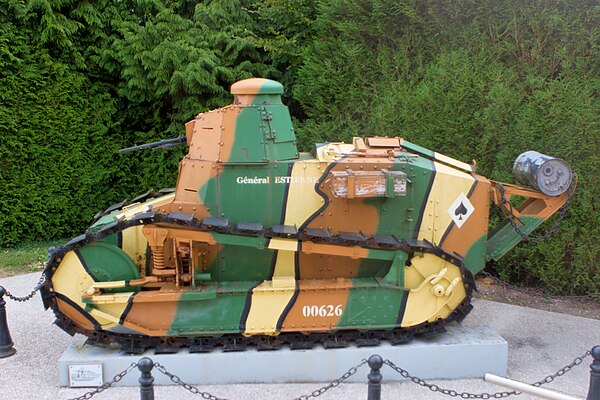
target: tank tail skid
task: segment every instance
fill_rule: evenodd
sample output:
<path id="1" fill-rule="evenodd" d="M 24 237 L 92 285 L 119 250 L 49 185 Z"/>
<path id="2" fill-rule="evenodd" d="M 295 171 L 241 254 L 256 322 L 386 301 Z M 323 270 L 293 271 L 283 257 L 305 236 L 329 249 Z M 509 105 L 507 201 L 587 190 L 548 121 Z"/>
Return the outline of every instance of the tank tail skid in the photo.
<path id="1" fill-rule="evenodd" d="M 565 213 L 570 203 L 571 197 L 577 185 L 577 176 L 573 174 L 573 179 L 567 191 L 557 196 L 548 195 L 533 189 L 510 184 L 492 181 L 491 194 L 493 203 L 500 208 L 507 217 L 489 233 L 488 237 L 486 254 L 488 259 L 497 261 L 515 246 L 523 240 L 538 227 L 560 210 L 560 215 L 553 228 L 548 231 L 545 237 L 549 236 L 557 228 Z M 514 196 L 526 198 L 519 206 L 513 206 L 510 199 Z"/>

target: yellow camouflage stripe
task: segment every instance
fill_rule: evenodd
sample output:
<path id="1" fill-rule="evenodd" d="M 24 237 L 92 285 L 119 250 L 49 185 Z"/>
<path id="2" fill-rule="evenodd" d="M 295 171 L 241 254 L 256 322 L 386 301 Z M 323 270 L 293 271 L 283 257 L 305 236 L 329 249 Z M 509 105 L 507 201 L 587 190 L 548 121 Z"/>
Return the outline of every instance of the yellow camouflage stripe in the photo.
<path id="1" fill-rule="evenodd" d="M 475 178 L 469 174 L 438 162 L 434 162 L 435 170 L 435 174 L 434 181 L 427 200 L 417 238 L 419 240 L 427 240 L 438 246 L 445 232 L 453 221 L 448 211 L 451 206 L 462 193 L 466 196 L 475 182 Z"/>

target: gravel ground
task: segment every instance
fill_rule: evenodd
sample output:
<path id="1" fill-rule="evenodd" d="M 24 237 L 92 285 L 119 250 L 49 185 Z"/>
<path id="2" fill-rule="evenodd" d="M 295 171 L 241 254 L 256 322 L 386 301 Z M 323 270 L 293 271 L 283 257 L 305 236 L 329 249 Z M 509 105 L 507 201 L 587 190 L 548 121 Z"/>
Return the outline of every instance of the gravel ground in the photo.
<path id="1" fill-rule="evenodd" d="M 475 308 L 463 323 L 467 325 L 489 325 L 506 339 L 509 345 L 508 377 L 525 382 L 538 381 L 558 370 L 595 345 L 600 345 L 600 320 L 562 314 L 478 299 L 474 299 Z M 83 394 L 88 390 L 62 388 L 58 387 L 57 359 L 71 342 L 81 343 L 85 340 L 82 336 L 71 337 L 52 324 L 54 318 L 51 312 L 44 312 L 40 299 L 37 297 L 26 303 L 16 303 L 9 300 L 7 306 L 8 321 L 17 354 L 12 357 L 0 360 L 0 399 L 71 399 Z M 217 396 L 232 399 L 290 399 L 310 393 L 321 385 L 314 383 L 302 384 L 268 384 L 212 385 L 199 388 Z M 385 382 L 386 375 L 395 374 L 391 369 L 383 367 L 382 399 L 442 399 L 448 397 L 430 391 L 411 382 Z M 544 387 L 562 392 L 576 397 L 585 398 L 589 381 L 589 365 L 592 359 L 588 356 L 581 365 Z M 475 393 L 503 391 L 507 389 L 488 384 L 479 379 L 462 380 L 436 380 L 431 382 L 442 387 L 458 391 Z M 318 399 L 365 399 L 367 395 L 367 384 L 350 383 L 341 385 L 322 395 Z M 0 279 L 0 284 L 19 296 L 25 294 L 35 285 L 40 274 L 28 274 L 20 276 Z M 155 399 L 192 399 L 201 397 L 187 392 L 182 387 L 162 386 L 155 389 Z M 110 388 L 93 399 L 138 399 L 139 388 Z M 363 367 L 358 373 L 366 377 L 369 368 Z M 534 397 L 522 395 L 518 399 L 533 399 Z M 402 366 L 401 360 L 393 360 L 397 365 Z"/>
<path id="2" fill-rule="evenodd" d="M 538 289 L 517 287 L 490 276 L 482 276 L 476 279 L 476 283 L 478 290 L 474 295 L 478 298 L 510 304 L 554 312 L 591 318 L 600 320 L 600 299 L 595 300 L 590 296 L 549 296 Z"/>

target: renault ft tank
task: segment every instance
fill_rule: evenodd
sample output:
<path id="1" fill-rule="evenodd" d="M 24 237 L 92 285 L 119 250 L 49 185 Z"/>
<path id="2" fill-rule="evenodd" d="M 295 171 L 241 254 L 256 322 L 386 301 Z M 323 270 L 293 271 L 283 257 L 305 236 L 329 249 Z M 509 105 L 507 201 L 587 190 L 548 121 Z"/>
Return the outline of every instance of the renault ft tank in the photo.
<path id="1" fill-rule="evenodd" d="M 194 353 L 222 345 L 225 350 L 240 350 L 250 345 L 269 350 L 283 345 L 304 349 L 320 342 L 326 346 L 374 345 L 384 338 L 394 344 L 409 341 L 414 335 L 441 332 L 450 321 L 461 321 L 472 308 L 470 301 L 475 286 L 473 276 L 491 259 L 498 259 L 565 204 L 576 183 L 566 162 L 533 152 L 523 154 L 514 166 L 522 180 L 536 184 L 536 189 L 495 182 L 477 174 L 473 166 L 396 137 L 354 138 L 353 143 L 317 143 L 311 153 L 299 153 L 288 109 L 281 101 L 283 86 L 275 81 L 254 78 L 237 82 L 231 88 L 234 104 L 198 115 L 185 125 L 185 138 L 158 142 L 154 147 L 164 148 L 184 142 L 190 149 L 180 162 L 176 190 L 144 194 L 126 204 L 115 205 L 99 215 L 86 232 L 52 252 L 45 270 L 46 281 L 42 290 L 44 305 L 55 312 L 57 325 L 70 334 L 81 333 L 100 346 L 118 342 L 126 352 L 140 352 L 152 346 L 159 352 L 172 352 L 185 345 Z M 508 217 L 491 232 L 487 230 L 491 203 L 504 209 Z M 514 194 L 528 199 L 515 208 L 509 201 Z"/>

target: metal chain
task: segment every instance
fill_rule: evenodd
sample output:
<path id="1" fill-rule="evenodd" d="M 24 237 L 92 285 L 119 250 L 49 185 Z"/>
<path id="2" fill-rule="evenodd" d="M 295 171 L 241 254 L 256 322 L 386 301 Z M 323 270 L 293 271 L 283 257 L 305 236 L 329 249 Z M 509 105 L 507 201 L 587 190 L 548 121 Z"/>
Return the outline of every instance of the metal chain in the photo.
<path id="1" fill-rule="evenodd" d="M 533 237 L 522 231 L 517 225 L 515 221 L 517 218 L 514 214 L 512 205 L 509 200 L 507 200 L 504 194 L 505 192 L 504 186 L 500 183 L 496 182 L 498 188 L 501 196 L 501 202 L 508 207 L 509 211 L 508 213 L 503 207 L 500 207 L 512 226 L 516 233 L 520 235 L 524 240 L 535 243 L 543 241 L 549 237 L 558 229 L 560 224 L 566 215 L 567 210 L 570 204 L 575 187 L 575 179 L 569 187 L 567 197 L 565 204 L 561 207 L 560 212 L 553 226 L 542 235 L 538 237 Z"/>
<path id="2" fill-rule="evenodd" d="M 367 363 L 367 359 L 362 359 L 360 363 L 355 366 L 351 368 L 339 378 L 333 381 L 327 385 L 315 390 L 311 393 L 307 395 L 301 395 L 293 400 L 307 400 L 311 398 L 315 398 L 321 395 L 329 390 L 338 386 L 343 382 L 356 373 L 358 369 Z"/>
<path id="3" fill-rule="evenodd" d="M 476 394 L 465 392 L 458 392 L 454 390 L 441 388 L 437 385 L 429 383 L 422 379 L 412 375 L 407 371 L 397 366 L 392 361 L 385 359 L 384 363 L 404 377 L 419 385 L 427 388 L 434 392 L 436 392 L 453 397 L 460 397 L 466 399 L 480 399 L 503 398 L 515 395 L 519 395 L 522 393 L 515 391 L 510 391 L 490 393 L 484 393 Z M 532 386 L 540 387 L 541 386 L 551 382 L 556 378 L 565 374 L 571 370 L 576 366 L 581 364 L 585 358 L 591 355 L 591 351 L 587 351 L 582 355 L 577 357 L 569 364 L 559 370 L 555 373 L 550 375 L 539 381 L 532 384 Z"/>
<path id="4" fill-rule="evenodd" d="M 30 293 L 26 295 L 21 297 L 13 295 L 11 292 L 5 289 L 5 295 L 9 298 L 14 301 L 21 302 L 25 302 L 33 298 L 38 291 L 42 288 L 45 282 L 46 278 L 45 272 L 44 274 L 43 272 L 38 282 L 34 288 Z"/>
<path id="5" fill-rule="evenodd" d="M 441 388 L 437 385 L 428 383 L 424 380 L 412 375 L 407 371 L 397 366 L 391 361 L 386 359 L 383 363 L 393 369 L 405 378 L 409 379 L 414 383 L 427 388 L 434 392 L 436 392 L 453 397 L 460 397 L 466 399 L 479 399 L 502 398 L 508 397 L 512 395 L 518 395 L 521 393 L 516 391 L 504 392 L 488 393 L 474 394 L 466 392 L 458 392 L 454 390 Z"/>
<path id="6" fill-rule="evenodd" d="M 157 362 L 152 365 L 160 372 L 169 377 L 172 382 L 176 384 L 181 386 L 190 392 L 194 394 L 199 394 L 202 398 L 210 400 L 227 400 L 215 396 L 207 392 L 203 392 L 195 386 L 188 384 L 184 382 L 177 376 L 169 372 L 164 366 Z"/>
<path id="7" fill-rule="evenodd" d="M 551 382 L 556 378 L 563 375 L 568 372 L 576 366 L 581 364 L 585 358 L 591 355 L 591 351 L 588 350 L 580 356 L 575 358 L 571 363 L 557 371 L 555 374 L 549 375 L 543 379 L 531 385 L 538 387 Z"/>
<path id="8" fill-rule="evenodd" d="M 437 385 L 429 383 L 422 379 L 412 375 L 407 371 L 397 366 L 392 361 L 385 359 L 384 363 L 404 377 L 417 384 L 439 393 L 453 397 L 460 397 L 466 399 L 480 399 L 503 398 L 515 395 L 520 395 L 521 393 L 517 391 L 475 394 L 466 392 L 458 392 L 454 390 L 441 388 Z M 360 367 L 367 363 L 367 359 L 362 359 L 360 363 L 350 369 L 339 378 L 307 395 L 302 395 L 293 400 L 307 400 L 311 398 L 316 398 L 329 390 L 338 386 L 343 382 L 356 373 Z M 183 387 L 192 393 L 201 395 L 203 399 L 212 400 L 227 400 L 215 396 L 207 392 L 203 392 L 195 386 L 185 383 L 177 376 L 169 372 L 164 366 L 156 361 L 153 365 L 158 371 L 169 377 L 172 382 Z M 115 383 L 119 382 L 139 364 L 134 362 L 126 369 L 114 376 L 112 380 L 79 397 L 68 400 L 87 400 L 109 388 Z M 580 356 L 575 358 L 571 363 L 554 373 L 531 385 L 538 387 L 551 382 L 558 377 L 564 375 L 576 366 L 581 364 L 585 358 L 591 355 L 591 351 L 587 351 Z"/>
<path id="9" fill-rule="evenodd" d="M 407 371 L 397 366 L 392 361 L 385 359 L 384 363 L 404 377 L 419 385 L 427 388 L 433 391 L 453 397 L 460 397 L 466 399 L 480 399 L 503 398 L 515 395 L 520 395 L 521 393 L 517 391 L 475 394 L 466 392 L 458 392 L 454 390 L 441 388 L 437 385 L 429 383 L 422 379 L 412 375 Z M 362 359 L 360 363 L 350 369 L 339 378 L 307 395 L 302 395 L 293 400 L 307 400 L 311 398 L 316 398 L 329 390 L 338 386 L 343 382 L 356 373 L 360 367 L 367 363 L 367 359 Z M 169 372 L 164 366 L 156 361 L 153 365 L 158 371 L 169 377 L 172 382 L 183 387 L 192 393 L 201 395 L 203 399 L 212 400 L 227 400 L 215 396 L 207 392 L 203 392 L 196 387 L 184 382 L 177 376 Z M 114 376 L 112 380 L 76 398 L 68 399 L 71 400 L 87 400 L 109 388 L 114 384 L 120 381 L 139 364 L 134 362 L 126 369 Z M 581 364 L 585 358 L 591 355 L 591 351 L 587 351 L 580 356 L 575 358 L 571 363 L 554 373 L 531 385 L 538 387 L 551 382 L 556 378 L 565 374 L 571 370 L 576 366 Z"/>
<path id="10" fill-rule="evenodd" d="M 105 383 L 91 391 L 88 392 L 81 396 L 74 398 L 68 400 L 87 400 L 91 398 L 95 395 L 111 387 L 115 383 L 120 381 L 132 370 L 138 366 L 138 363 L 134 362 L 126 369 L 115 375 L 111 381 Z"/>

